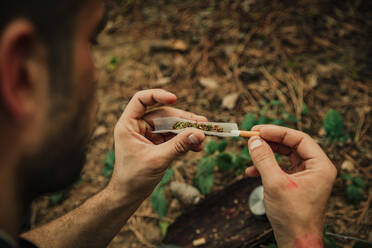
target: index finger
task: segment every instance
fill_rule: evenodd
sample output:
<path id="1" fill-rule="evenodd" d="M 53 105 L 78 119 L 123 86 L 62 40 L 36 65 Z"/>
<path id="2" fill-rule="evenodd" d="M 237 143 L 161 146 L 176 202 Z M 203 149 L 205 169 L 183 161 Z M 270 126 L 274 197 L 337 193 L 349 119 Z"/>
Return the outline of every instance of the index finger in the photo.
<path id="1" fill-rule="evenodd" d="M 158 103 L 165 104 L 173 104 L 177 101 L 177 97 L 173 94 L 164 90 L 160 89 L 151 89 L 149 90 L 145 90 L 137 92 L 130 101 L 127 106 L 123 114 L 123 118 L 129 118 L 138 119 L 142 118 L 146 111 L 147 107 L 152 106 Z"/>
<path id="2" fill-rule="evenodd" d="M 284 127 L 272 125 L 258 125 L 260 126 L 255 126 L 252 130 L 260 132 L 260 136 L 265 140 L 277 143 L 282 144 L 291 148 L 296 151 L 299 156 L 304 160 L 307 160 L 326 156 L 325 154 L 318 144 L 307 134 L 303 132 L 296 130 Z"/>

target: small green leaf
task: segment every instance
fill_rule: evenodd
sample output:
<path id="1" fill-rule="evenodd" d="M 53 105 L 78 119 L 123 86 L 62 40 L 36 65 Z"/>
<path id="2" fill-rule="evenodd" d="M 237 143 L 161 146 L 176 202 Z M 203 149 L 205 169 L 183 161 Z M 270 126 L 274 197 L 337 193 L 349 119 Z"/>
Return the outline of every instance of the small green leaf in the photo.
<path id="1" fill-rule="evenodd" d="M 338 248 L 338 247 L 334 239 L 333 238 L 324 236 L 323 238 L 324 248 Z"/>
<path id="2" fill-rule="evenodd" d="M 215 164 L 215 160 L 213 158 L 209 157 L 204 157 L 204 158 L 200 160 L 199 165 L 197 167 L 197 175 L 201 175 L 206 176 L 213 173 L 214 168 Z"/>
<path id="3" fill-rule="evenodd" d="M 229 170 L 233 167 L 232 156 L 230 154 L 226 153 L 221 153 L 217 155 L 216 159 L 216 163 L 220 171 L 225 172 Z"/>
<path id="4" fill-rule="evenodd" d="M 257 123 L 256 119 L 254 115 L 255 114 L 248 114 L 246 115 L 245 115 L 244 119 L 241 125 L 241 129 L 243 130 L 247 130 L 248 131 L 252 129 L 252 127 L 256 125 Z"/>
<path id="5" fill-rule="evenodd" d="M 345 139 L 344 136 L 344 123 L 341 115 L 335 110 L 331 109 L 327 113 L 323 122 L 323 126 L 330 140 L 340 140 Z"/>
<path id="6" fill-rule="evenodd" d="M 224 139 L 218 144 L 218 148 L 217 148 L 219 152 L 224 152 L 227 146 L 227 144 L 228 144 L 226 139 Z"/>
<path id="7" fill-rule="evenodd" d="M 280 154 L 276 153 L 274 154 L 277 162 L 279 163 L 281 161 L 281 157 Z"/>
<path id="8" fill-rule="evenodd" d="M 285 66 L 289 68 L 293 68 L 294 66 L 294 62 L 289 60 L 289 62 L 288 60 L 285 64 Z"/>
<path id="9" fill-rule="evenodd" d="M 118 57 L 112 56 L 109 58 L 109 62 L 108 67 L 107 67 L 109 71 L 114 71 L 116 68 L 119 62 L 120 61 L 116 58 Z"/>
<path id="10" fill-rule="evenodd" d="M 349 174 L 347 173 L 345 173 L 341 175 L 341 178 L 347 181 L 351 181 L 353 177 Z"/>
<path id="11" fill-rule="evenodd" d="M 115 64 L 118 63 L 118 58 L 117 60 L 116 56 L 111 56 L 110 58 L 110 62 L 111 64 Z"/>
<path id="12" fill-rule="evenodd" d="M 167 221 L 163 221 L 165 220 L 161 221 L 160 222 L 159 224 L 161 232 L 163 236 L 166 236 L 169 225 L 169 222 Z"/>
<path id="13" fill-rule="evenodd" d="M 165 173 L 163 177 L 159 183 L 160 187 L 161 186 L 169 182 L 170 182 L 170 181 L 174 174 L 174 172 L 172 168 L 168 168 Z"/>
<path id="14" fill-rule="evenodd" d="M 205 151 L 209 154 L 212 155 L 217 151 L 218 147 L 218 143 L 215 141 L 214 140 L 210 141 L 205 147 Z"/>
<path id="15" fill-rule="evenodd" d="M 199 163 L 199 164 L 197 168 L 197 174 L 193 181 L 194 185 L 199 189 L 202 194 L 209 194 L 213 186 L 214 180 L 213 175 L 214 167 L 216 163 L 214 158 L 209 157 L 204 157 Z"/>
<path id="16" fill-rule="evenodd" d="M 269 111 L 269 107 L 267 106 L 265 106 L 260 112 L 260 116 L 266 116 L 267 112 Z"/>
<path id="17" fill-rule="evenodd" d="M 258 125 L 267 124 L 269 123 L 269 121 L 267 117 L 263 115 L 261 115 L 258 119 Z"/>
<path id="18" fill-rule="evenodd" d="M 279 100 L 271 100 L 270 103 L 270 105 L 275 106 L 276 106 L 284 104 Z"/>
<path id="19" fill-rule="evenodd" d="M 164 186 L 157 186 L 151 196 L 152 207 L 154 211 L 158 214 L 160 218 L 163 218 L 166 214 L 168 210 L 167 201 L 166 203 L 165 194 L 165 190 Z"/>
<path id="20" fill-rule="evenodd" d="M 307 104 L 303 102 L 302 113 L 302 115 L 308 115 L 309 111 L 309 108 Z"/>
<path id="21" fill-rule="evenodd" d="M 106 166 L 110 168 L 114 168 L 115 158 L 115 154 L 113 150 L 112 150 L 108 151 L 108 152 L 104 160 L 105 167 Z"/>
<path id="22" fill-rule="evenodd" d="M 205 195 L 210 193 L 213 186 L 214 180 L 213 174 L 210 174 L 205 176 L 203 175 L 197 175 L 194 179 L 194 185 L 199 189 L 201 193 Z"/>
<path id="23" fill-rule="evenodd" d="M 245 139 L 241 137 L 240 137 L 232 137 L 232 140 L 237 141 L 241 141 Z"/>
<path id="24" fill-rule="evenodd" d="M 74 183 L 73 187 L 74 185 L 75 187 L 80 185 L 82 182 L 83 181 L 81 177 Z"/>
<path id="25" fill-rule="evenodd" d="M 240 157 L 246 161 L 244 162 L 249 162 L 251 161 L 251 157 L 249 151 L 248 146 L 245 146 L 241 151 L 239 154 Z"/>
<path id="26" fill-rule="evenodd" d="M 298 120 L 297 120 L 296 116 L 292 115 L 287 112 L 283 111 L 282 116 L 283 114 L 284 119 L 288 121 L 293 123 L 297 123 Z"/>
<path id="27" fill-rule="evenodd" d="M 284 121 L 280 119 L 276 119 L 272 121 L 271 120 L 270 124 L 275 125 L 281 126 L 284 125 Z"/>
<path id="28" fill-rule="evenodd" d="M 344 143 L 345 142 L 350 138 L 348 134 L 343 135 L 340 139 L 339 137 L 339 141 Z"/>
<path id="29" fill-rule="evenodd" d="M 115 154 L 113 150 L 109 150 L 104 160 L 104 165 L 103 174 L 106 178 L 110 178 L 113 172 L 115 160 Z"/>
<path id="30" fill-rule="evenodd" d="M 357 205 L 363 198 L 363 190 L 361 188 L 354 186 L 356 185 L 350 184 L 352 185 L 348 185 L 346 189 L 346 195 L 348 200 L 352 203 Z"/>
<path id="31" fill-rule="evenodd" d="M 247 163 L 248 163 L 246 159 L 242 158 L 243 157 L 239 154 L 238 154 L 234 156 L 233 157 L 232 162 L 234 167 L 232 168 L 238 173 L 247 168 Z"/>
<path id="32" fill-rule="evenodd" d="M 106 178 L 110 178 L 113 172 L 113 169 L 105 166 L 103 170 L 103 174 Z"/>
<path id="33" fill-rule="evenodd" d="M 64 195 L 64 191 L 60 191 L 60 192 L 53 193 L 53 194 L 49 196 L 49 201 L 50 205 L 54 206 L 55 205 L 56 205 L 61 202 L 62 199 Z"/>
<path id="34" fill-rule="evenodd" d="M 352 180 L 353 184 L 358 187 L 364 189 L 366 186 L 365 182 L 363 181 L 364 180 L 358 177 L 353 177 Z"/>

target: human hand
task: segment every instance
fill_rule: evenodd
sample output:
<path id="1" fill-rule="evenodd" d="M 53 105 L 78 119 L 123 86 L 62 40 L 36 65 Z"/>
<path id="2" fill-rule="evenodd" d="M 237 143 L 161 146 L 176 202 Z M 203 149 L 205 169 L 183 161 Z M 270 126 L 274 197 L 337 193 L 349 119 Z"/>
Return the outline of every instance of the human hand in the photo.
<path id="1" fill-rule="evenodd" d="M 260 137 L 252 137 L 249 141 L 249 147 L 254 166 L 247 168 L 246 173 L 249 177 L 261 176 L 264 187 L 264 201 L 266 213 L 268 218 L 271 223 L 277 243 L 279 247 L 296 247 L 301 248 L 310 247 L 314 248 L 323 247 L 322 236 L 324 220 L 327 202 L 331 192 L 333 184 L 337 174 L 337 170 L 316 142 L 308 135 L 302 132 L 283 127 L 268 125 L 261 125 L 253 128 L 252 130 L 260 132 Z M 286 174 L 279 166 L 274 156 L 274 152 L 288 156 L 294 169 L 294 174 Z"/>
<path id="2" fill-rule="evenodd" d="M 172 160 L 178 156 L 190 150 L 197 151 L 201 151 L 205 135 L 201 130 L 190 128 L 177 135 L 173 134 L 152 134 L 154 124 L 153 119 L 161 117 L 172 116 L 202 122 L 208 120 L 204 117 L 200 116 L 174 108 L 166 107 L 160 108 L 146 113 L 146 108 L 158 103 L 163 104 L 174 104 L 178 98 L 173 94 L 160 89 L 139 91 L 130 101 L 115 128 L 114 134 L 115 144 L 115 166 L 111 181 L 108 186 L 113 193 L 114 191 L 118 198 L 124 198 L 127 203 L 130 196 L 130 201 L 142 201 L 150 194 L 161 179 Z"/>

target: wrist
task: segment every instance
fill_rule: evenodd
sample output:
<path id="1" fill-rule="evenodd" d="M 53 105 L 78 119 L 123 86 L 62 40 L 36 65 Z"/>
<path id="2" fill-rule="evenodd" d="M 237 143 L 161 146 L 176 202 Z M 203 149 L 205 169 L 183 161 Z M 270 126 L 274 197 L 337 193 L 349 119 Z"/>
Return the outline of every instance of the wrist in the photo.
<path id="1" fill-rule="evenodd" d="M 102 194 L 103 193 L 108 204 L 113 208 L 119 209 L 126 208 L 131 208 L 136 209 L 145 199 L 146 198 L 141 198 L 130 193 L 126 187 L 122 187 L 118 188 L 117 185 L 114 184 L 110 182 L 103 190 Z"/>
<path id="2" fill-rule="evenodd" d="M 279 233 L 274 230 L 274 232 L 278 246 L 279 247 L 287 248 L 291 247 L 296 248 L 323 248 L 323 236 L 322 229 L 313 227 L 309 225 L 304 228 L 297 228 L 296 230 L 288 232 L 281 232 Z"/>

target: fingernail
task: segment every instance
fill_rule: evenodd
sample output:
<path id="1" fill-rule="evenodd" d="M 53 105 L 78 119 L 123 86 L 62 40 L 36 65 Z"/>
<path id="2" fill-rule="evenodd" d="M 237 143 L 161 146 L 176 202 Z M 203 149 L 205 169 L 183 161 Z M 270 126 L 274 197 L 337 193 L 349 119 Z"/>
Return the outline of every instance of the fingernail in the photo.
<path id="1" fill-rule="evenodd" d="M 194 145 L 199 145 L 200 143 L 199 139 L 193 134 L 192 133 L 189 137 L 188 135 L 188 138 L 191 144 Z"/>
<path id="2" fill-rule="evenodd" d="M 250 145 L 249 148 L 251 151 L 260 146 L 263 144 L 261 140 L 259 139 L 254 140 Z"/>

